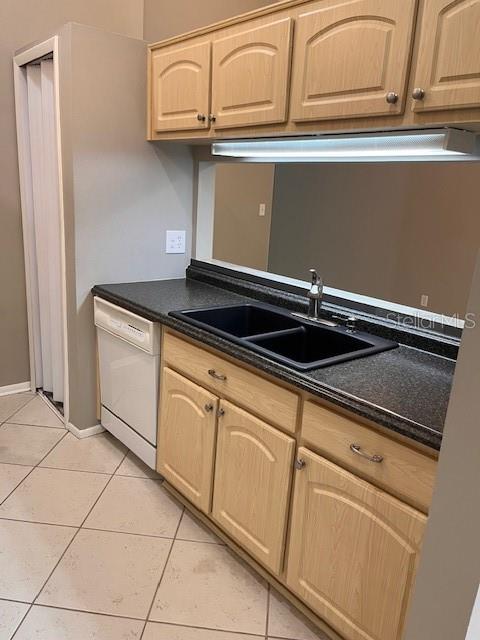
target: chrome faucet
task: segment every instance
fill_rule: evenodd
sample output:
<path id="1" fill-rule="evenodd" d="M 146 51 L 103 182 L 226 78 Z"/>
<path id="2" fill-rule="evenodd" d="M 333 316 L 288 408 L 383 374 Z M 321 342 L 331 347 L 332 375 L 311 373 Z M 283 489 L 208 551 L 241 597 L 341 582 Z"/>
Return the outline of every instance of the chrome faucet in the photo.
<path id="1" fill-rule="evenodd" d="M 309 301 L 308 317 L 317 320 L 319 319 L 321 304 L 323 296 L 323 279 L 318 275 L 316 270 L 312 268 L 309 270 L 311 275 L 311 287 L 307 294 Z"/>

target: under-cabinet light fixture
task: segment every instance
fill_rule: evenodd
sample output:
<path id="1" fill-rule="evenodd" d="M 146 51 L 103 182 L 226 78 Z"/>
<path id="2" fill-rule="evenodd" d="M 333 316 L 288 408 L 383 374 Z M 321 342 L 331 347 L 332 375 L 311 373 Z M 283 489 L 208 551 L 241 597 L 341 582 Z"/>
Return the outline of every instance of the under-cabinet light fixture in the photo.
<path id="1" fill-rule="evenodd" d="M 480 145 L 476 134 L 468 131 L 444 128 L 444 129 L 409 131 L 389 133 L 317 136 L 298 138 L 267 139 L 244 141 L 227 141 L 212 143 L 212 155 L 239 158 L 252 162 L 388 162 L 417 161 L 480 161 Z"/>

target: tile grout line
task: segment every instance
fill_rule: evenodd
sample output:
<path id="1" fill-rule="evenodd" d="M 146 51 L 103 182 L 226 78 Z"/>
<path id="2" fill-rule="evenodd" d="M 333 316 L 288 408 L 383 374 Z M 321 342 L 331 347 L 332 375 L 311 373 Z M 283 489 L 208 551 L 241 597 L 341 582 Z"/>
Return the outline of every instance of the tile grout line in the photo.
<path id="1" fill-rule="evenodd" d="M 22 463 L 17 463 L 0 461 L 0 464 L 5 465 L 15 466 L 26 467 L 34 467 L 38 465 L 32 464 L 34 465 L 30 465 Z"/>
<path id="2" fill-rule="evenodd" d="M 104 487 L 90 508 L 79 526 L 56 523 L 45 523 L 9 518 L 0 518 L 4 520 L 41 524 L 66 528 L 77 529 L 75 533 L 46 579 L 39 591 L 31 603 L 7 598 L 0 598 L 3 600 L 28 605 L 27 610 L 17 625 L 11 638 L 13 640 L 31 610 L 35 606 L 108 617 L 135 621 L 144 623 L 138 640 L 142 640 L 148 623 L 158 624 L 158 622 L 148 620 L 154 605 L 158 590 L 163 580 L 173 549 L 176 540 L 195 543 L 199 541 L 178 538 L 178 532 L 187 511 L 184 506 L 172 538 L 164 536 L 123 531 L 117 531 L 85 526 L 86 521 L 114 478 L 118 477 L 153 480 L 157 482 L 162 479 L 140 476 L 120 474 L 116 473 L 129 454 L 128 448 L 112 472 L 84 471 L 80 469 L 67 469 L 59 467 L 40 466 L 49 454 L 58 446 L 69 433 L 66 429 L 64 434 L 35 465 L 27 465 L 15 463 L 1 463 L 13 466 L 32 467 L 27 474 L 0 503 L 3 504 L 30 475 L 37 468 L 110 476 Z M 110 613 L 78 609 L 62 606 L 37 603 L 38 598 L 60 563 L 82 529 L 87 530 L 113 533 L 171 540 L 170 548 L 149 608 L 146 619 Z M 267 600 L 265 634 L 251 634 L 240 631 L 230 631 L 233 635 L 244 636 L 254 636 L 268 640 L 268 633 L 271 597 L 271 587 L 267 585 Z M 8 419 L 12 417 L 33 401 L 38 394 L 36 394 L 1 424 L 0 427 L 7 423 L 13 426 L 28 426 L 61 430 L 64 427 L 50 427 L 46 425 L 31 425 L 23 423 L 8 423 Z M 202 629 L 208 631 L 208 627 L 201 627 L 194 625 L 160 622 L 163 625 L 170 625 L 187 629 Z M 220 543 L 207 541 L 206 544 L 218 544 Z M 210 631 L 223 631 L 214 628 Z"/>
<path id="3" fill-rule="evenodd" d="M 78 613 L 83 613 L 92 615 L 109 617 L 115 619 L 130 620 L 138 622 L 144 622 L 143 618 L 136 618 L 131 616 L 127 616 L 122 614 L 114 614 L 105 612 L 101 612 L 84 609 L 73 609 L 75 608 L 59 605 L 54 605 L 39 603 L 31 606 L 41 607 L 56 610 L 68 611 Z M 19 601 L 12 601 L 15 602 L 19 602 L 23 604 L 30 604 Z M 9 640 L 13 640 L 13 637 Z"/>
<path id="4" fill-rule="evenodd" d="M 67 432 L 48 450 L 48 451 L 35 466 L 34 464 L 31 469 L 27 474 L 16 486 L 4 499 L 0 501 L 1 506 L 13 493 L 31 474 L 38 466 L 53 450 L 66 436 Z M 21 466 L 32 466 L 30 465 L 18 465 Z"/>
<path id="5" fill-rule="evenodd" d="M 115 473 L 112 473 L 109 479 L 83 520 L 80 526 L 77 530 L 59 558 L 43 583 L 40 589 L 27 610 L 19 625 L 16 629 L 10 640 L 14 640 L 15 637 L 23 622 L 33 607 L 36 603 L 38 598 L 55 571 L 81 530 L 82 526 L 101 497 L 111 481 Z M 123 457 L 115 468 L 114 472 L 117 470 L 127 455 L 126 451 Z M 67 435 L 68 431 L 66 433 L 57 444 Z M 42 462 L 40 461 L 35 468 Z"/>
<path id="6" fill-rule="evenodd" d="M 68 611 L 76 613 L 83 613 L 91 615 L 101 616 L 124 620 L 129 620 L 137 622 L 149 622 L 156 624 L 177 627 L 190 630 L 190 629 L 210 631 L 222 633 L 228 633 L 239 637 L 240 640 L 242 636 L 254 637 L 260 640 L 264 640 L 264 634 L 251 633 L 240 631 L 234 631 L 219 629 L 208 627 L 201 627 L 194 625 L 189 625 L 181 623 L 166 622 L 146 621 L 142 618 L 137 618 L 120 614 L 114 614 L 105 612 L 101 612 L 84 609 L 76 609 L 69 607 L 59 605 L 37 604 L 34 606 L 57 610 Z M 1 600 L 22 604 L 30 604 L 22 601 L 10 600 L 3 598 Z M 282 638 L 274 637 L 274 640 L 294 640 L 296 639 Z M 135 640 L 141 640 L 140 637 Z"/>
<path id="7" fill-rule="evenodd" d="M 269 620 L 270 604 L 270 599 L 271 587 L 269 583 L 267 583 L 267 599 L 266 614 L 265 635 L 265 640 L 268 640 Z"/>
<path id="8" fill-rule="evenodd" d="M 243 631 L 233 631 L 229 629 L 224 629 L 209 627 L 202 627 L 195 625 L 189 625 L 184 623 L 170 622 L 161 622 L 152 620 L 148 620 L 145 622 L 149 622 L 155 625 L 162 625 L 176 627 L 189 630 L 193 629 L 197 630 L 210 631 L 223 634 L 238 636 L 240 640 L 244 636 L 253 637 L 259 640 L 264 640 L 265 637 L 263 633 L 261 634 L 254 633 Z M 271 637 L 271 640 L 296 640 L 289 638 L 283 638 Z M 141 636 L 138 640 L 142 640 Z"/>
<path id="9" fill-rule="evenodd" d="M 15 416 L 12 416 L 11 418 L 3 423 L 2 422 L 3 425 L 7 424 L 13 426 L 26 426 L 42 428 L 47 428 L 59 430 L 63 430 L 68 431 L 65 426 L 56 426 L 46 425 L 36 424 L 25 422 L 13 422 L 9 421 Z"/>
<path id="10" fill-rule="evenodd" d="M 66 436 L 68 432 L 66 431 L 64 435 L 57 441 L 41 459 L 37 464 L 33 466 L 30 472 L 23 478 L 22 483 L 26 479 L 51 452 Z M 28 614 L 32 608 L 34 602 L 26 604 L 30 604 L 29 605 L 24 615 L 19 622 L 14 632 L 11 636 L 10 640 L 13 640 Z M 12 492 L 4 499 L 6 500 L 13 492 Z M 30 402 L 34 399 L 32 398 L 29 402 Z M 15 487 L 14 491 L 17 489 Z M 25 404 L 29 404 L 28 402 Z"/>
<path id="11" fill-rule="evenodd" d="M 81 528 L 86 531 L 92 531 L 109 533 L 134 536 L 164 540 L 175 540 L 175 538 L 171 536 L 163 536 L 152 534 L 139 533 L 132 531 L 125 531 L 108 529 L 104 529 L 96 527 L 73 524 L 69 524 L 49 522 L 34 520 L 28 520 L 17 518 L 7 517 L 0 515 L 0 521 L 15 522 L 21 522 L 29 524 L 35 524 L 76 529 Z M 177 539 L 182 542 L 191 542 L 196 543 L 199 541 L 184 539 Z M 212 542 L 200 542 L 200 544 L 206 544 L 222 546 L 220 544 Z"/>
<path id="12" fill-rule="evenodd" d="M 42 465 L 38 465 L 38 469 L 43 469 L 59 471 L 69 471 L 75 473 L 84 473 L 96 475 L 100 475 L 109 476 L 113 474 L 105 471 L 103 472 L 95 471 L 90 471 L 79 469 L 70 469 L 61 467 L 57 467 Z"/>
<path id="13" fill-rule="evenodd" d="M 153 595 L 151 603 L 149 608 L 147 614 L 142 631 L 139 637 L 139 640 L 142 640 L 145 632 L 146 627 L 148 623 L 150 615 L 154 605 L 158 590 L 160 586 L 166 571 L 167 566 L 170 559 L 171 555 L 175 542 L 177 534 L 185 512 L 185 507 L 183 506 L 181 515 L 178 521 L 174 536 L 162 571 Z"/>
<path id="14" fill-rule="evenodd" d="M 60 527 L 66 528 L 75 529 L 79 528 L 79 525 L 47 522 L 35 520 L 28 520 L 17 518 L 7 517 L 0 515 L 0 521 L 13 522 L 20 522 L 28 524 L 35 524 L 47 526 Z"/>
<path id="15" fill-rule="evenodd" d="M 176 535 L 163 535 L 151 533 L 144 533 L 133 531 L 127 531 L 90 526 L 85 524 L 85 519 L 82 520 L 81 524 L 68 524 L 64 522 L 51 522 L 39 520 L 32 520 L 19 517 L 5 516 L 0 513 L 0 520 L 17 522 L 21 522 L 51 526 L 65 527 L 75 529 L 80 527 L 85 530 L 97 531 L 101 532 L 116 533 L 158 539 L 171 540 L 175 539 Z M 102 473 L 98 474 L 89 471 L 90 474 L 104 476 L 110 476 L 111 481 L 118 477 L 146 480 L 151 480 L 148 478 L 141 478 Z M 5 499 L 5 501 L 16 491 L 23 482 L 35 469 L 35 466 L 30 472 L 12 491 Z M 214 544 L 222 546 L 221 542 L 204 541 L 205 544 Z M 180 538 L 176 538 L 182 541 L 191 542 L 197 542 L 199 541 Z M 86 518 L 88 519 L 91 511 L 90 508 Z M 93 509 L 97 500 L 100 498 L 100 494 L 91 509 Z M 183 511 L 181 512 L 180 523 L 183 517 Z M 44 470 L 47 467 L 37 467 Z M 109 483 L 105 484 L 105 490 Z M 56 471 L 61 469 L 52 468 Z M 155 483 L 160 481 L 152 480 Z M 83 473 L 81 471 L 76 472 Z"/>
<path id="16" fill-rule="evenodd" d="M 37 393 L 35 392 L 25 392 L 28 393 L 34 393 L 34 395 L 24 404 L 20 407 L 16 409 L 13 413 L 9 414 L 8 416 L 5 420 L 1 421 L 0 422 L 0 426 L 3 426 L 6 422 L 7 424 L 8 420 L 15 416 L 18 412 L 32 402 L 35 397 L 37 397 Z M 15 394 L 10 394 L 13 395 L 17 395 Z M 1 397 L 5 397 L 7 396 L 3 396 Z"/>

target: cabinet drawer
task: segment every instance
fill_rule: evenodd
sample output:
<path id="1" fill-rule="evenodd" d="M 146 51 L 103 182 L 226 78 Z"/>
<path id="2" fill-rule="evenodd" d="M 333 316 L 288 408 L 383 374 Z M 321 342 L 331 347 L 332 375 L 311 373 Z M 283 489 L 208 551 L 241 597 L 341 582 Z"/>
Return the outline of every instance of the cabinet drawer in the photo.
<path id="1" fill-rule="evenodd" d="M 373 430 L 342 415 L 336 413 L 311 401 L 306 401 L 304 409 L 302 428 L 302 437 L 317 449 L 354 471 L 358 472 L 425 511 L 428 511 L 432 494 L 436 470 L 436 461 Z M 360 454 L 371 456 L 377 455 L 383 458 L 381 462 L 373 462 Z M 361 448 L 358 453 L 352 450 L 352 444 Z"/>
<path id="2" fill-rule="evenodd" d="M 221 396 L 231 399 L 255 414 L 291 432 L 295 432 L 298 403 L 299 399 L 296 394 L 218 356 L 168 333 L 164 333 L 163 352 L 164 361 L 174 368 L 184 373 L 201 384 L 212 389 Z"/>

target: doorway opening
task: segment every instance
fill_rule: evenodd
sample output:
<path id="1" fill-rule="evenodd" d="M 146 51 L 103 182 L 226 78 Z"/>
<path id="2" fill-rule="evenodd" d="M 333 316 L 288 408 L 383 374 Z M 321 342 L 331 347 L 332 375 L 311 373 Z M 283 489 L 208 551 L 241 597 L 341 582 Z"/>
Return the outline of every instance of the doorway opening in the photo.
<path id="1" fill-rule="evenodd" d="M 60 141 L 60 129 L 58 113 L 58 68 L 57 59 L 58 41 L 55 37 L 14 57 L 14 70 L 17 130 L 27 297 L 31 390 L 40 392 L 62 417 L 66 423 L 68 419 L 68 385 L 66 345 L 66 295 L 64 230 Z"/>

